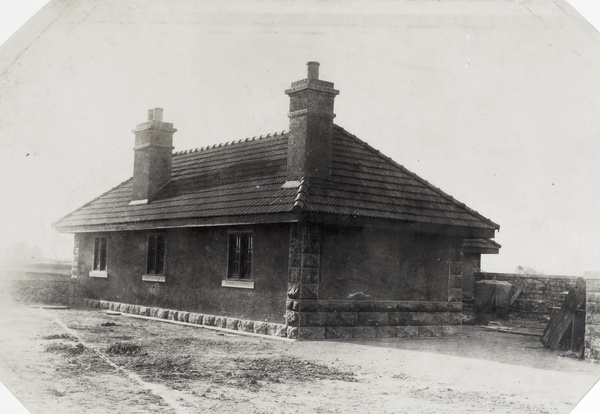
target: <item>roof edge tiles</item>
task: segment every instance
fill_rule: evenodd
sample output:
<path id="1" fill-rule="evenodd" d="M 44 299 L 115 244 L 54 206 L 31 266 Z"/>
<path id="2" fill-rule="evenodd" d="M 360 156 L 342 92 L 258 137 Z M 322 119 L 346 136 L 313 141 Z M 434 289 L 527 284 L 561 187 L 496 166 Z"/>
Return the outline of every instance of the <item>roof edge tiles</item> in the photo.
<path id="1" fill-rule="evenodd" d="M 338 129 L 346 136 L 354 140 L 364 148 L 386 161 L 421 183 L 439 194 L 443 197 L 462 208 L 480 220 L 485 222 L 497 230 L 500 230 L 500 225 L 487 218 L 445 192 L 406 168 L 389 157 L 383 154 L 379 151 L 353 134 L 347 131 L 342 127 L 334 123 L 334 128 Z"/>
<path id="2" fill-rule="evenodd" d="M 50 224 L 54 228 L 60 227 L 59 223 L 75 213 L 83 209 L 101 198 L 132 180 L 133 177 L 131 177 L 124 181 L 108 190 L 86 203 L 75 209 L 54 222 Z"/>

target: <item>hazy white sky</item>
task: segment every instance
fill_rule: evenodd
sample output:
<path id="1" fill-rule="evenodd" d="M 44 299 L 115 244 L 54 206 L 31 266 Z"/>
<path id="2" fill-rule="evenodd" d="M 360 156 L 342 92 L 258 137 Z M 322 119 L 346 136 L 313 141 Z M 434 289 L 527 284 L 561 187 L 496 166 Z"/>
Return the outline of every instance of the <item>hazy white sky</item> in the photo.
<path id="1" fill-rule="evenodd" d="M 290 83 L 305 76 L 304 62 L 320 60 L 322 79 L 335 82 L 341 93 L 336 100 L 337 123 L 427 180 L 501 225 L 497 239 L 503 246 L 500 255 L 484 257 L 485 270 L 512 272 L 518 264 L 551 273 L 579 274 L 585 270 L 600 270 L 595 230 L 600 227 L 600 214 L 593 196 L 600 187 L 598 116 L 600 105 L 597 75 L 600 49 L 597 38 L 550 1 L 340 2 L 317 2 L 330 13 L 319 18 L 304 13 L 304 2 L 273 2 L 295 8 L 295 17 L 307 19 L 296 27 L 263 2 L 235 3 L 244 10 L 237 16 L 222 7 L 233 3 L 180 0 L 196 11 L 185 16 L 172 9 L 165 10 L 177 24 L 157 26 L 142 0 L 129 0 L 130 9 L 117 0 L 81 1 L 75 7 L 68 1 L 59 2 L 68 12 L 63 19 L 32 44 L 0 82 L 0 164 L 8 171 L 0 176 L 5 234 L 42 243 L 45 253 L 69 256 L 70 239 L 56 235 L 50 223 L 131 176 L 133 127 L 144 120 L 146 108 L 164 106 L 166 121 L 175 123 L 177 151 L 287 129 L 287 98 L 283 93 Z M 0 43 L 46 2 L 0 0 Z M 591 21 L 599 24 L 600 1 L 571 1 Z M 120 8 L 117 25 L 108 5 Z M 465 16 L 452 8 L 457 4 L 473 13 Z M 20 46 L 12 41 L 16 54 Z"/>

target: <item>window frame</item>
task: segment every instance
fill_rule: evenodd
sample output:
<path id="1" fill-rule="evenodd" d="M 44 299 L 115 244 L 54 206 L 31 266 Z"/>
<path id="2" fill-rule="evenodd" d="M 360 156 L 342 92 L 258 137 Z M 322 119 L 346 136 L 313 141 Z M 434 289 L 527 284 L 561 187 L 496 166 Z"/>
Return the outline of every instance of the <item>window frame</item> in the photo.
<path id="1" fill-rule="evenodd" d="M 108 278 L 108 237 L 104 236 L 95 236 L 94 239 L 93 248 L 92 263 L 92 267 L 89 273 L 90 277 L 104 278 Z"/>
<path id="2" fill-rule="evenodd" d="M 153 282 L 166 282 L 166 250 L 167 242 L 165 233 L 161 232 L 159 233 L 151 233 L 147 235 L 146 242 L 146 249 L 144 273 L 142 277 L 142 281 Z M 158 243 L 159 237 L 162 241 L 162 247 Z M 162 254 L 159 254 L 160 251 L 159 246 L 162 250 Z M 156 267 L 160 264 L 160 270 Z M 159 256 L 162 260 L 158 262 Z"/>
<path id="3" fill-rule="evenodd" d="M 227 263 L 225 279 L 221 282 L 223 287 L 228 287 L 254 289 L 254 277 L 253 268 L 255 244 L 254 232 L 250 230 L 227 231 Z M 236 253 L 236 246 L 239 240 L 239 257 L 237 260 L 234 256 Z M 236 270 L 232 269 L 233 263 L 237 261 Z"/>

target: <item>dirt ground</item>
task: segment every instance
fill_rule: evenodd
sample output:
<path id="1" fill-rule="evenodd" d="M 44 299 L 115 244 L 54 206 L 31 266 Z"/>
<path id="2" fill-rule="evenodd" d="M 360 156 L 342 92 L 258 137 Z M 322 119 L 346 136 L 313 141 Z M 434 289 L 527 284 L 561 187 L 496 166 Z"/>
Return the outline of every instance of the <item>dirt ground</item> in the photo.
<path id="1" fill-rule="evenodd" d="M 293 342 L 231 334 L 217 331 L 125 316 L 110 316 L 105 311 L 86 309 L 49 310 L 4 303 L 0 307 L 0 380 L 34 413 L 398 413 L 568 413 L 600 376 L 600 365 L 565 357 L 543 348 L 536 337 L 499 333 L 476 327 L 465 327 L 462 338 L 336 342 Z"/>

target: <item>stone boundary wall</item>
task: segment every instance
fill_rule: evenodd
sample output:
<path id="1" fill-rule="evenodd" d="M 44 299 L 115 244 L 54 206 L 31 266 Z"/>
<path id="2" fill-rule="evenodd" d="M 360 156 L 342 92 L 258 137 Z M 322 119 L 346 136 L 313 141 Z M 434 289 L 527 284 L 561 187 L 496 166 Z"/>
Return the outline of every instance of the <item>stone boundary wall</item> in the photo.
<path id="1" fill-rule="evenodd" d="M 77 288 L 76 280 L 72 279 L 69 274 L 49 274 L 18 272 L 11 272 L 9 276 L 3 278 L 2 283 L 11 299 L 15 301 L 30 303 L 37 303 L 49 305 L 62 305 L 66 306 L 76 304 Z"/>
<path id="2" fill-rule="evenodd" d="M 600 360 L 600 279 L 586 278 L 586 321 L 584 347 L 584 358 L 587 359 Z"/>
<path id="3" fill-rule="evenodd" d="M 491 280 L 494 278 L 499 281 L 506 281 L 511 283 L 516 288 L 520 288 L 523 290 L 511 307 L 519 310 L 511 309 L 511 313 L 517 314 L 522 317 L 527 318 L 543 319 L 551 316 L 553 308 L 561 307 L 565 298 L 565 293 L 574 288 L 577 280 L 580 276 L 531 275 L 496 273 L 478 272 L 474 274 L 474 283 L 483 280 Z"/>
<path id="4" fill-rule="evenodd" d="M 462 303 L 428 302 L 362 302 L 341 301 L 319 302 L 319 310 L 301 314 L 316 325 L 306 327 L 301 327 L 258 321 L 244 320 L 239 318 L 205 314 L 99 300 L 85 298 L 81 300 L 82 305 L 94 308 L 209 326 L 264 335 L 303 340 L 366 338 L 410 338 L 452 336 L 460 334 L 462 319 Z M 305 305 L 304 301 L 288 301 L 288 306 Z M 370 311 L 358 311 L 367 307 Z M 348 311 L 339 311 L 344 308 Z"/>

